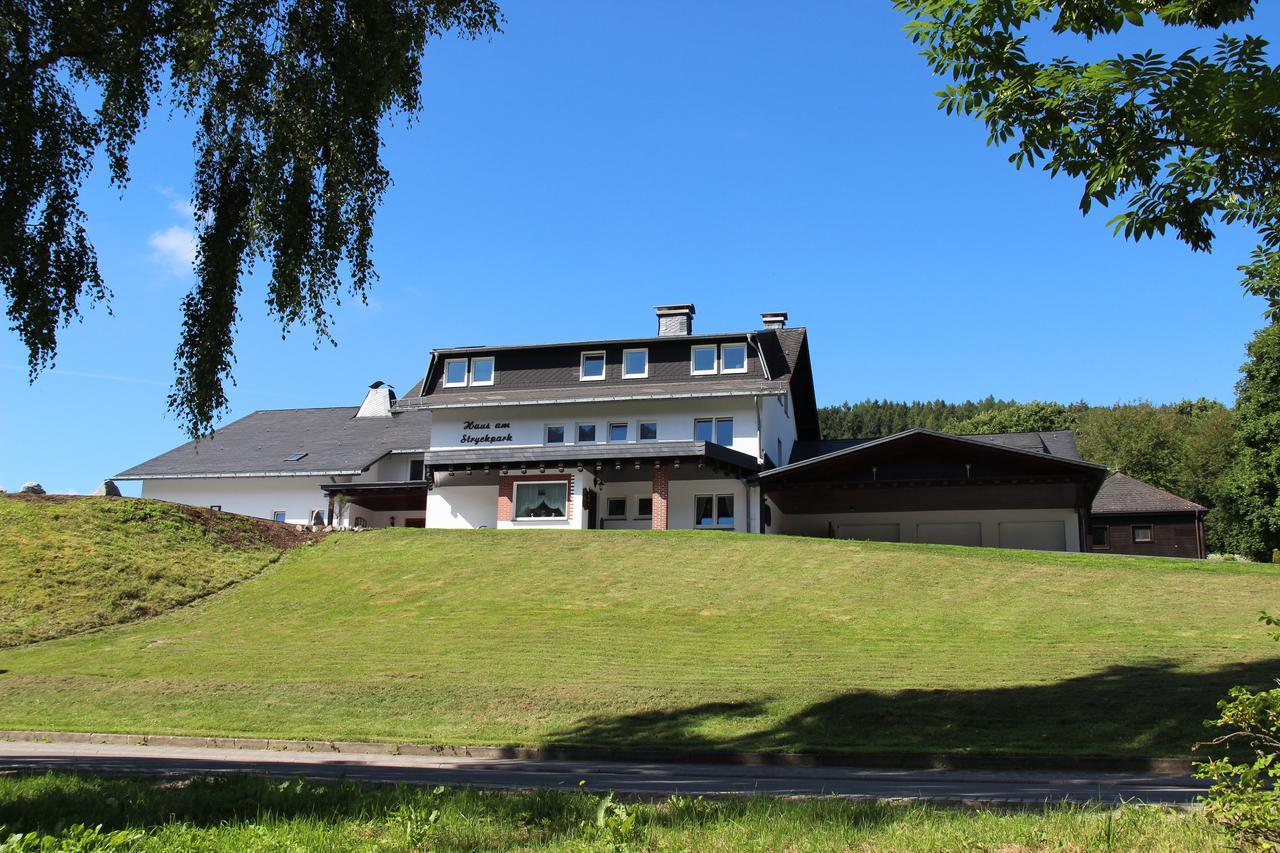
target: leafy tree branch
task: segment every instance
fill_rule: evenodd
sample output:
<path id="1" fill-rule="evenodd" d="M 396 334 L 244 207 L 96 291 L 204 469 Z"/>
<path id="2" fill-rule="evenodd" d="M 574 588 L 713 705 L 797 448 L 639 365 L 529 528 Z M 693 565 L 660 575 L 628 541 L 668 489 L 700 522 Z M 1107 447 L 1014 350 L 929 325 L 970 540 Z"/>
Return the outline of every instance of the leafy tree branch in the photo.
<path id="1" fill-rule="evenodd" d="M 428 41 L 451 31 L 473 38 L 498 32 L 503 19 L 495 0 L 372 0 L 356 4 L 333 0 L 98 0 L 15 0 L 0 7 L 0 279 L 10 325 L 27 348 L 32 379 L 55 362 L 59 332 L 88 305 L 110 300 L 77 196 L 97 153 L 105 152 L 113 184 L 127 186 L 130 151 L 154 104 L 164 100 L 195 119 L 196 171 L 192 199 L 197 216 L 197 281 L 183 302 L 184 318 L 169 406 L 192 436 L 207 432 L 227 404 L 224 384 L 231 380 L 243 278 L 260 262 L 270 266 L 267 308 L 286 332 L 295 324 L 311 325 L 320 340 L 331 340 L 328 311 L 344 290 L 362 300 L 376 277 L 371 258 L 373 216 L 392 178 L 381 161 L 381 122 L 390 115 L 415 115 L 420 109 L 421 61 Z"/>
<path id="2" fill-rule="evenodd" d="M 1219 224 L 1240 223 L 1257 231 L 1260 240 L 1249 262 L 1240 266 L 1246 291 L 1268 299 L 1270 318 L 1280 318 L 1280 70 L 1267 63 L 1267 41 L 1259 37 L 1220 35 L 1210 49 L 1191 48 L 1174 57 L 1147 51 L 1084 63 L 1065 57 L 1040 62 L 1030 57 L 1028 28 L 1048 22 L 1051 32 L 1092 38 L 1154 21 L 1167 26 L 1212 29 L 1251 18 L 1254 0 L 895 0 L 895 6 L 912 18 L 906 29 L 933 70 L 953 82 L 938 93 L 941 110 L 978 117 L 987 127 L 989 144 L 1011 147 L 1009 160 L 1018 168 L 1040 165 L 1045 171 L 1081 180 L 1080 210 L 1087 213 L 1094 204 L 1124 207 L 1111 221 L 1117 233 L 1136 240 L 1170 232 L 1198 252 L 1211 250 Z"/>

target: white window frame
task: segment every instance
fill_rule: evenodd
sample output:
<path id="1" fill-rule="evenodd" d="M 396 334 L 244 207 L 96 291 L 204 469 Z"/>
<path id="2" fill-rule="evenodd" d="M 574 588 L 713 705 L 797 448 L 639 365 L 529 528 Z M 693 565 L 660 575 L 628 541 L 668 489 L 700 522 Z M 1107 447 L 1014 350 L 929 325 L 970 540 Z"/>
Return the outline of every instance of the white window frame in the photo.
<path id="1" fill-rule="evenodd" d="M 695 494 L 694 499 L 694 528 L 699 529 L 712 529 L 731 530 L 736 528 L 737 510 L 737 496 L 731 493 L 719 493 L 717 494 Z M 722 497 L 730 497 L 734 503 L 734 523 L 726 525 L 718 523 L 718 500 Z M 712 524 L 700 524 L 697 515 L 697 506 L 698 498 L 708 497 L 712 499 L 713 520 Z"/>
<path id="2" fill-rule="evenodd" d="M 546 479 L 548 480 L 520 481 L 514 483 L 511 497 L 512 521 L 559 522 L 565 522 L 569 521 L 569 515 L 573 498 L 573 493 L 568 480 L 564 479 Z M 566 487 L 566 496 L 565 515 L 558 518 L 552 517 L 516 516 L 516 509 L 519 505 L 518 492 L 520 488 L 528 486 L 556 484 Z"/>
<path id="3" fill-rule="evenodd" d="M 645 420 L 636 422 L 636 441 L 649 443 L 658 441 L 658 426 L 659 422 L 656 420 Z M 646 439 L 641 436 L 641 427 L 646 424 L 652 424 L 654 427 L 655 437 L 651 439 Z"/>
<path id="4" fill-rule="evenodd" d="M 287 523 L 287 510 L 272 510 L 272 520 L 278 523 Z M 283 516 L 282 518 L 276 518 L 276 515 Z"/>
<path id="5" fill-rule="evenodd" d="M 611 421 L 606 423 L 606 443 L 618 444 L 631 442 L 632 432 L 630 428 L 630 422 Z M 621 440 L 614 440 L 612 433 L 612 427 L 616 425 L 623 425 L 626 429 L 626 433 L 627 437 Z"/>
<path id="6" fill-rule="evenodd" d="M 713 375 L 719 372 L 719 347 L 715 344 L 708 344 L 706 345 L 695 345 L 691 347 L 690 366 L 690 375 Z M 708 370 L 698 370 L 696 367 L 696 353 L 702 350 L 709 350 L 713 353 L 714 363 L 713 367 Z"/>
<path id="7" fill-rule="evenodd" d="M 631 348 L 623 350 L 622 359 L 622 377 L 625 379 L 648 378 L 649 374 L 649 365 L 648 352 L 647 348 Z M 643 372 L 637 373 L 629 373 L 627 370 L 627 356 L 633 353 L 643 353 L 645 362 Z"/>
<path id="8" fill-rule="evenodd" d="M 599 435 L 598 424 L 594 422 L 575 422 L 574 439 L 575 444 L 595 444 L 599 443 Z M 585 426 L 591 426 L 594 430 L 595 438 L 588 440 L 581 439 L 580 429 Z"/>
<path id="9" fill-rule="evenodd" d="M 726 343 L 720 345 L 719 358 L 718 365 L 722 374 L 736 374 L 748 372 L 749 358 L 749 353 L 747 345 L 744 341 L 743 343 Z M 724 350 L 730 347 L 741 347 L 743 351 L 743 366 L 740 368 L 727 368 L 723 366 L 725 362 L 724 357 Z"/>
<path id="10" fill-rule="evenodd" d="M 711 416 L 707 417 L 695 417 L 693 420 L 693 441 L 702 440 L 697 438 L 697 426 L 699 421 L 710 422 L 712 435 L 708 443 L 720 444 L 717 440 L 720 422 L 728 421 L 731 425 L 734 420 L 732 416 L 717 417 Z M 731 427 L 731 438 L 735 437 L 732 426 Z M 731 447 L 732 444 L 720 446 Z"/>
<path id="11" fill-rule="evenodd" d="M 603 517 L 608 520 L 626 520 L 629 506 L 629 499 L 625 496 L 611 496 L 605 498 L 605 504 Z M 610 502 L 619 500 L 623 502 L 623 510 L 621 514 L 614 514 L 609 511 L 609 506 Z"/>
<path id="12" fill-rule="evenodd" d="M 568 432 L 565 423 L 546 423 L 544 426 L 544 445 L 549 445 L 562 446 L 568 444 Z M 549 430 L 555 427 L 559 427 L 562 431 L 562 441 L 555 443 L 549 441 Z"/>
<path id="13" fill-rule="evenodd" d="M 469 365 L 468 376 L 471 386 L 491 386 L 495 384 L 496 376 L 496 366 L 494 357 L 490 356 L 486 357 L 480 357 L 471 359 L 471 364 Z M 482 362 L 486 361 L 490 363 L 490 379 L 487 381 L 479 381 L 474 379 L 475 373 L 475 366 L 477 362 Z"/>
<path id="14" fill-rule="evenodd" d="M 652 501 L 653 499 L 651 495 L 639 495 L 636 500 L 635 507 L 635 514 L 632 520 L 652 520 Z M 643 514 L 640 509 L 640 500 L 650 500 L 650 512 L 647 514 Z"/>
<path id="15" fill-rule="evenodd" d="M 470 379 L 470 366 L 469 359 L 465 358 L 455 358 L 451 359 L 446 359 L 442 375 L 443 383 L 443 387 L 466 387 Z M 465 370 L 464 380 L 460 382 L 449 382 L 449 366 L 456 363 L 463 363 Z"/>
<path id="16" fill-rule="evenodd" d="M 607 376 L 607 357 L 606 352 L 602 350 L 596 351 L 585 351 L 580 354 L 580 381 L 603 381 Z M 587 376 L 585 373 L 585 362 L 589 356 L 599 356 L 602 361 L 602 370 L 600 376 Z"/>

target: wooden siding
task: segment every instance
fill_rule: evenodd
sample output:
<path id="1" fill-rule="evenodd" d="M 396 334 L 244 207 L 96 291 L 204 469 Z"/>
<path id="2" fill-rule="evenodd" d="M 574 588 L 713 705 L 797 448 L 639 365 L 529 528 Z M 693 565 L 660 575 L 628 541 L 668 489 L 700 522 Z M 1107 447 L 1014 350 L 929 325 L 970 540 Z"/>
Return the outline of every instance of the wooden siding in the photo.
<path id="1" fill-rule="evenodd" d="M 1088 550 L 1101 553 L 1192 558 L 1204 558 L 1203 539 L 1196 512 L 1161 515 L 1092 515 L 1089 524 L 1090 528 L 1086 541 Z M 1152 530 L 1152 542 L 1133 542 L 1133 530 L 1134 526 L 1150 526 Z M 1107 526 L 1107 548 L 1093 546 L 1092 527 Z"/>

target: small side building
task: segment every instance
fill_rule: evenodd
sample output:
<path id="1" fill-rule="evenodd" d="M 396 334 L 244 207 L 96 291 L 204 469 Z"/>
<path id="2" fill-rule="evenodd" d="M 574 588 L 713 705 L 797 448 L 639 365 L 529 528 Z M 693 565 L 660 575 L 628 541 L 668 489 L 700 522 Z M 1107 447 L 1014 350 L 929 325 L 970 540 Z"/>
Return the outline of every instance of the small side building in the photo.
<path id="1" fill-rule="evenodd" d="M 1104 481 L 1092 503 L 1087 549 L 1094 552 L 1205 559 L 1206 555 L 1204 529 L 1205 507 L 1122 473 L 1114 473 Z"/>

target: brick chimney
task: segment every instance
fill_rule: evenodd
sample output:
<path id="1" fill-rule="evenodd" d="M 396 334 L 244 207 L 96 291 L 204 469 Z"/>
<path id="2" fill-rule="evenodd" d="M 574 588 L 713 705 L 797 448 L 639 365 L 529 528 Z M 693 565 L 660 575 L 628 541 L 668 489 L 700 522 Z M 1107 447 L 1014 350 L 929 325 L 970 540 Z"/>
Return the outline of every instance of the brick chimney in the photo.
<path id="1" fill-rule="evenodd" d="M 655 310 L 658 320 L 658 336 L 684 336 L 693 334 L 692 325 L 693 317 L 696 312 L 693 304 L 655 305 Z"/>
<path id="2" fill-rule="evenodd" d="M 761 314 L 761 316 L 765 329 L 780 329 L 785 327 L 788 317 L 787 312 L 783 311 L 777 312 L 766 312 Z"/>

